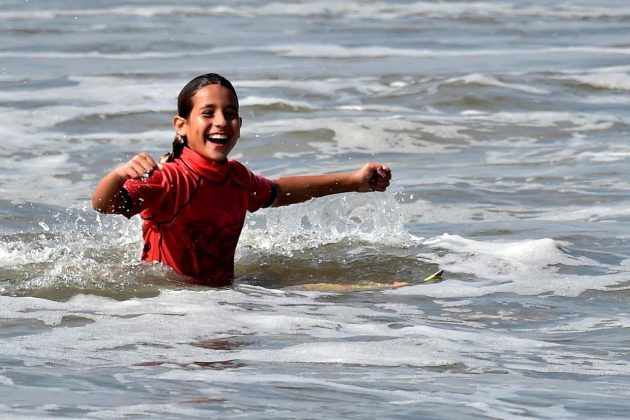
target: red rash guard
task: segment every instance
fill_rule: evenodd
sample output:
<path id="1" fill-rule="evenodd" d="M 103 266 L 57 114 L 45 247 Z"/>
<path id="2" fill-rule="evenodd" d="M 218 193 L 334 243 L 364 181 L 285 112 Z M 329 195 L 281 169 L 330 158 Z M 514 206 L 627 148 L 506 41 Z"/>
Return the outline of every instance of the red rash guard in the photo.
<path id="1" fill-rule="evenodd" d="M 157 261 L 170 266 L 180 274 L 192 277 L 196 280 L 212 286 L 230 285 L 234 277 L 234 257 L 237 244 L 247 211 L 253 212 L 272 203 L 275 198 L 275 187 L 272 181 L 253 173 L 240 163 L 232 160 L 218 163 L 210 161 L 185 146 L 180 158 L 164 164 L 162 170 L 155 170 L 147 180 L 127 180 L 124 187 L 128 194 L 124 215 L 130 217 L 139 213 L 143 221 L 144 248 L 141 258 L 146 261 Z"/>

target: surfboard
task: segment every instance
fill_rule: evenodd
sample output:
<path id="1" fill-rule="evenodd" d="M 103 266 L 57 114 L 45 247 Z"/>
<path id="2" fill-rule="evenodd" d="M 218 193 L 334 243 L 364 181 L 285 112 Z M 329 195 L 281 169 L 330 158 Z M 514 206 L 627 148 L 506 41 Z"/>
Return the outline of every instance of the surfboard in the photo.
<path id="1" fill-rule="evenodd" d="M 439 282 L 443 280 L 444 269 L 443 271 L 442 269 L 430 275 L 423 279 L 423 282 Z"/>
<path id="2" fill-rule="evenodd" d="M 359 284 L 348 284 L 326 283 L 317 283 L 305 284 L 291 287 L 291 290 L 320 291 L 329 292 L 342 292 L 367 290 L 388 289 L 402 287 L 410 284 L 409 282 L 403 281 L 394 281 L 389 283 L 371 282 Z M 443 280 L 444 270 L 440 270 L 424 278 L 421 282 L 424 283 L 436 283 Z"/>

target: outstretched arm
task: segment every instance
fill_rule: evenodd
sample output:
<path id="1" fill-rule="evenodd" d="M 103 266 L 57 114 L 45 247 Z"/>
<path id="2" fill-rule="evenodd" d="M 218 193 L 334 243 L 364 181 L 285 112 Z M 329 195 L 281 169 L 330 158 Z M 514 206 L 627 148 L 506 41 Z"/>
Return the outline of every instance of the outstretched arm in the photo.
<path id="1" fill-rule="evenodd" d="M 303 202 L 313 198 L 345 192 L 356 192 L 385 191 L 389 184 L 391 177 L 391 170 L 386 166 L 379 163 L 372 162 L 365 164 L 359 171 L 331 174 L 283 177 L 276 179 L 277 195 L 275 206 L 281 206 Z"/>
<path id="2" fill-rule="evenodd" d="M 126 203 L 122 194 L 122 187 L 127 179 L 137 179 L 142 177 L 159 167 L 148 153 L 140 153 L 134 157 L 124 165 L 114 169 L 101 180 L 95 189 L 92 196 L 92 204 L 94 209 L 102 213 L 121 213 Z"/>

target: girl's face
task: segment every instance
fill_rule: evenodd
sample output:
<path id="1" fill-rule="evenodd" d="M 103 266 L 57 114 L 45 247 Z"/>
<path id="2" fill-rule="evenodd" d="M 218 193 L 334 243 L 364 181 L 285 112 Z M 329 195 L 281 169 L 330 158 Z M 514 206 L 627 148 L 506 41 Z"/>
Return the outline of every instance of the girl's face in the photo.
<path id="1" fill-rule="evenodd" d="M 201 88 L 193 97 L 193 107 L 188 120 L 178 116 L 174 118 L 175 129 L 180 136 L 186 136 L 188 146 L 197 153 L 213 161 L 224 161 L 235 145 L 240 135 L 242 120 L 239 115 L 237 101 L 233 93 L 228 89 L 218 84 L 213 84 Z"/>

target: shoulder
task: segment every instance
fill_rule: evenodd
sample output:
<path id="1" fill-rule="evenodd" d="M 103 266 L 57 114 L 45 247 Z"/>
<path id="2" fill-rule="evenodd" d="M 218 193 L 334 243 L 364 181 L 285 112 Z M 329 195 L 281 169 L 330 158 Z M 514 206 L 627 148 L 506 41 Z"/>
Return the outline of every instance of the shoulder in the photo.
<path id="1" fill-rule="evenodd" d="M 234 180 L 240 183 L 249 183 L 251 178 L 255 176 L 253 172 L 243 164 L 241 162 L 234 160 L 229 160 L 228 163 L 230 177 Z"/>
<path id="2" fill-rule="evenodd" d="M 260 192 L 269 190 L 270 192 L 273 188 L 273 182 L 265 177 L 258 175 L 241 163 L 234 160 L 229 161 L 230 169 L 230 179 L 250 194 L 256 195 Z"/>
<path id="3" fill-rule="evenodd" d="M 162 164 L 160 169 L 155 171 L 156 175 L 161 177 L 163 181 L 167 181 L 173 184 L 189 178 L 199 178 L 194 176 L 194 172 L 180 159 L 176 159 L 170 162 L 166 162 Z"/>
<path id="4" fill-rule="evenodd" d="M 253 171 L 240 162 L 235 160 L 228 161 L 230 175 L 233 179 L 249 184 L 258 183 L 262 180 L 267 180 L 267 178 L 263 176 L 257 174 Z"/>
<path id="5" fill-rule="evenodd" d="M 229 160 L 228 163 L 229 168 L 231 172 L 245 173 L 249 173 L 251 172 L 245 165 L 240 162 L 236 160 Z"/>

